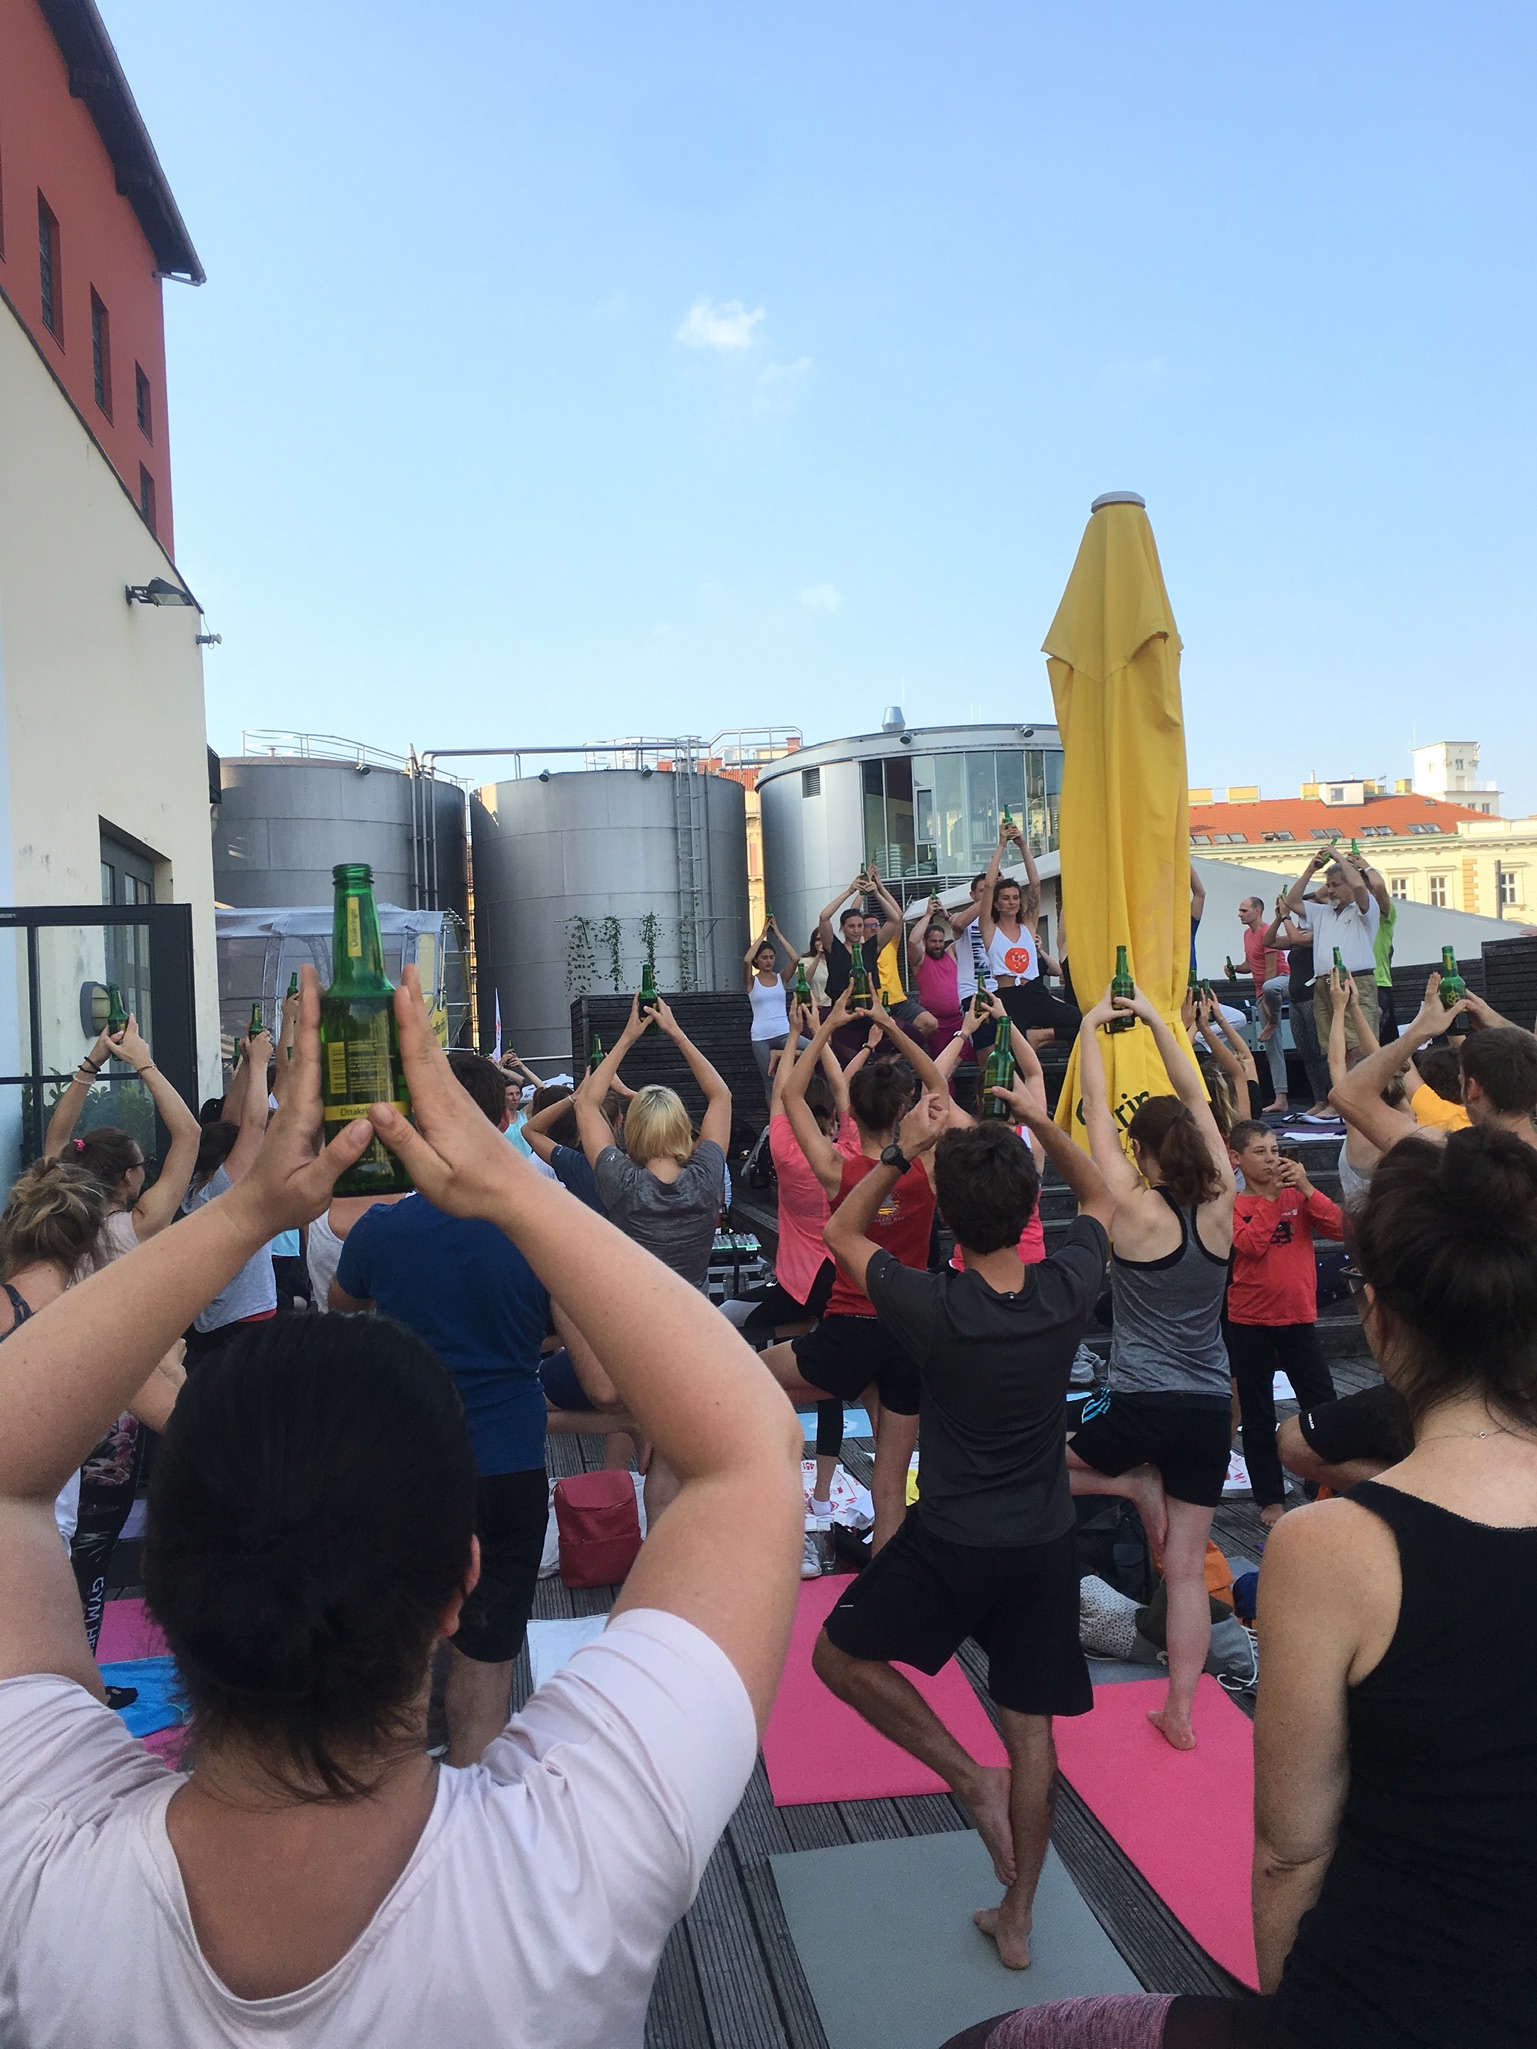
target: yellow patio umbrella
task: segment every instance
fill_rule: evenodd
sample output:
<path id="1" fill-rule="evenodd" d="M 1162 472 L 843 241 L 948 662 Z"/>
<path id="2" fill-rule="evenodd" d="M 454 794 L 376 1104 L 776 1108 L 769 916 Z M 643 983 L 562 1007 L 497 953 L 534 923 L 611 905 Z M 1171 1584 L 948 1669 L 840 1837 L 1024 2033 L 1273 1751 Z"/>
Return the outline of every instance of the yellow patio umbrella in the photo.
<path id="1" fill-rule="evenodd" d="M 1113 492 L 1096 499 L 1063 597 L 1043 645 L 1065 754 L 1060 819 L 1062 906 L 1076 992 L 1085 1009 L 1099 1000 L 1114 971 L 1117 945 L 1127 945 L 1135 980 L 1188 1047 L 1179 1015 L 1188 979 L 1191 940 L 1187 771 L 1179 680 L 1180 644 L 1143 498 L 1132 492 Z M 1101 1034 L 1110 1105 L 1122 1130 L 1147 1095 L 1169 1092 L 1169 1083 L 1149 1030 Z M 1080 1104 L 1079 1051 L 1074 1045 L 1056 1120 L 1087 1148 Z"/>

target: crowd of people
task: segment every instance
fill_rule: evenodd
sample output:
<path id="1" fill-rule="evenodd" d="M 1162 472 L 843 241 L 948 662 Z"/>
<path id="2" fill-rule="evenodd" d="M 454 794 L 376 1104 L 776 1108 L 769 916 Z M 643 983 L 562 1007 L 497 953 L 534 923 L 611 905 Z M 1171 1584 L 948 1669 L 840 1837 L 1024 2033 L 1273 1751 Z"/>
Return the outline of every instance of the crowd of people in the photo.
<path id="1" fill-rule="evenodd" d="M 1005 1965 L 1023 1971 L 1055 1801 L 1054 1719 L 1093 1705 L 1081 1635 L 1075 1497 L 1120 1496 L 1140 1514 L 1166 1598 L 1167 1689 L 1150 1720 L 1174 1752 L 1197 1750 L 1212 1621 L 1205 1569 L 1239 1417 L 1255 1502 L 1269 1530 L 1261 1579 L 1253 1910 L 1262 1992 L 1249 2002 L 1142 1995 L 1029 2007 L 956 2037 L 968 2049 L 1529 2043 L 1537 2032 L 1537 1734 L 1537 1038 L 1436 979 L 1401 1033 L 1379 999 L 1376 871 L 1321 855 L 1274 909 L 1243 907 L 1265 1057 L 1305 1009 L 1326 1062 L 1314 1108 L 1345 1120 L 1336 1204 L 1261 1116 L 1255 1055 L 1221 1005 L 1191 988 L 1186 1045 L 1141 991 L 1077 1005 L 1061 958 L 1038 944 L 1039 880 L 1022 837 L 1023 882 L 1000 871 L 1010 831 L 959 911 L 931 901 L 912 923 L 869 870 L 826 908 L 804 957 L 769 923 L 742 963 L 779 1200 L 774 1281 L 722 1310 L 705 1291 L 717 1223 L 730 1204 L 731 1090 L 662 998 L 643 1006 L 574 1088 L 436 1042 L 411 968 L 394 1000 L 411 1115 L 381 1102 L 322 1146 L 318 985 L 307 970 L 272 1039 L 253 1033 L 223 1094 L 195 1115 L 160 1076 L 136 1023 L 90 1047 L 0 1221 L 0 1893 L 8 1934 L 0 2040 L 64 2044 L 98 2039 L 104 1983 L 125 2043 L 503 2041 L 639 2043 L 660 1951 L 745 1787 L 785 1658 L 799 1579 L 820 1572 L 847 1407 L 867 1410 L 875 1438 L 869 1559 L 839 1592 L 812 1653 L 826 1687 L 940 1776 L 974 1819 L 1003 1891 L 974 1915 Z M 602 1633 L 512 1714 L 513 1681 L 546 1546 L 548 1434 L 568 1428 L 606 1437 L 606 1462 L 643 1473 L 647 1535 Z M 151 1448 L 141 1579 L 185 1697 L 193 1740 L 179 1771 L 131 1738 L 94 1660 L 112 1554 Z M 1338 1241 L 1382 1383 L 1338 1401 L 1318 1338 L 1315 1240 Z M 980 1645 L 1008 1764 L 973 1757 L 899 1668 L 936 1673 L 968 1638 Z M 136 1069 L 171 1137 L 154 1182 L 127 1132 L 77 1127 L 108 1060 Z M 1107 1094 L 1102 1032 L 1146 1031 L 1167 1079 L 1119 1130 Z M 1078 1037 L 1086 1147 L 1055 1124 L 1038 1049 Z M 623 1066 L 648 1031 L 674 1045 L 700 1114 L 669 1086 L 628 1087 Z M 337 1197 L 334 1184 L 377 1138 L 408 1170 L 411 1193 Z M 1070 1422 L 1068 1386 L 1095 1322 L 1111 1327 L 1103 1383 Z M 1049 1170 L 1077 1211 L 1048 1242 L 1040 1194 Z M 1013 1077 L 983 1085 L 976 1048 L 1009 1051 Z M 801 1407 L 816 1410 L 814 1478 L 803 1485 Z M 1286 1471 L 1324 1499 L 1285 1514 Z M 428 1749 L 434 1671 L 448 1738 Z M 1278 1370 L 1302 1407 L 1277 1430 Z"/>

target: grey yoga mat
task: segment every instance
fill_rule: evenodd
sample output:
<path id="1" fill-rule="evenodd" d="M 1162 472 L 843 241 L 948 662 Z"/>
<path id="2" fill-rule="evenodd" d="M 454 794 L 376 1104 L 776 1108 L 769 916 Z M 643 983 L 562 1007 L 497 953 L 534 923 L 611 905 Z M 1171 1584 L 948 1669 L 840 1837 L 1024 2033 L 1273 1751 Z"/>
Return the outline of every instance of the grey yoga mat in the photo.
<path id="1" fill-rule="evenodd" d="M 1032 1968 L 1018 1973 L 1003 1967 L 993 1944 L 972 1925 L 973 1909 L 996 1904 L 1002 1893 L 979 1835 L 969 1830 L 776 1856 L 770 1859 L 787 1922 L 831 2049 L 932 2049 L 963 2028 L 1016 2008 L 1091 1993 L 1136 1992 L 1142 1988 L 1077 1890 L 1054 1850 L 1048 1849 L 1035 1902 Z"/>

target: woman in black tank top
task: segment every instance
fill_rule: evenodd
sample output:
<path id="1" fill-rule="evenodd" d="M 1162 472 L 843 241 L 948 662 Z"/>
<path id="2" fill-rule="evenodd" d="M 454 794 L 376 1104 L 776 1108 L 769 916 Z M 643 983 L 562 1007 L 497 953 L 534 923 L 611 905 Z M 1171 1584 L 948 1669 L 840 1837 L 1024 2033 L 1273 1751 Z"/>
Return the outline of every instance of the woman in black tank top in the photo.
<path id="1" fill-rule="evenodd" d="M 1256 1841 L 1253 1906 L 1262 1998 L 1244 2003 L 1146 1995 L 1076 2002 L 1006 2017 L 954 2038 L 954 2049 L 1060 2049 L 1109 2040 L 1130 2049 L 1529 2049 L 1537 2039 L 1537 1148 L 1502 1130 L 1472 1128 L 1439 1145 L 1411 1136 L 1383 1156 L 1357 1221 L 1362 1321 L 1386 1377 L 1405 1396 L 1415 1427 L 1415 1450 L 1377 1480 L 1288 1516 L 1269 1539 L 1260 1587 L 1261 1674 L 1255 1735 Z"/>

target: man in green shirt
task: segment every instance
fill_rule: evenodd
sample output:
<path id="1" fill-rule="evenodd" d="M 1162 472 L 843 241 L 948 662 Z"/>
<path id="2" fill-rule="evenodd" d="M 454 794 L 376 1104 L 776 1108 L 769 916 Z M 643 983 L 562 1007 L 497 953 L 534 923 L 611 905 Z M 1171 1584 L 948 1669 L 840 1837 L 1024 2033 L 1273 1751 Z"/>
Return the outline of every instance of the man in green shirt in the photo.
<path id="1" fill-rule="evenodd" d="M 1378 994 L 1380 1042 L 1384 1044 L 1397 1040 L 1399 1034 L 1391 969 L 1394 930 L 1396 925 L 1397 903 L 1391 896 L 1379 871 L 1367 865 L 1362 871 L 1363 879 L 1379 906 L 1380 920 L 1373 944 L 1374 958 L 1374 979 Z"/>

